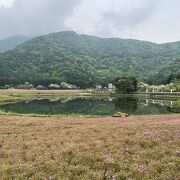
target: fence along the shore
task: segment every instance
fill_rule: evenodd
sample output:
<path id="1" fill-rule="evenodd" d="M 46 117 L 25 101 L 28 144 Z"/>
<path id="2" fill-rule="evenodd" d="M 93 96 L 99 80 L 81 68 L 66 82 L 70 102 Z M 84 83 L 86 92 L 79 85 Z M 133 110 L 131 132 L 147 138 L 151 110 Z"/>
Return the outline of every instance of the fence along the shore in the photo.
<path id="1" fill-rule="evenodd" d="M 151 89 L 153 90 L 151 91 L 148 89 L 147 88 L 145 92 L 141 91 L 138 92 L 144 93 L 148 93 L 152 94 L 150 93 L 159 94 L 175 94 L 180 95 L 180 92 L 175 91 L 172 89 L 169 91 L 162 91 L 164 90 L 159 91 L 155 91 L 155 89 Z"/>

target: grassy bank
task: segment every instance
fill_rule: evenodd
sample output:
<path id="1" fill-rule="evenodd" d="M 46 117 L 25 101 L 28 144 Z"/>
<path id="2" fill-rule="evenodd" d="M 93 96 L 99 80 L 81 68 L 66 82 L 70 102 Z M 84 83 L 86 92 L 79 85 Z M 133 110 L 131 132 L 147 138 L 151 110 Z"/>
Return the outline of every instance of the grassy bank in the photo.
<path id="1" fill-rule="evenodd" d="M 89 119 L 83 118 L 62 118 L 28 117 L 0 116 L 0 175 L 1 179 L 87 179 L 180 179 L 180 141 L 179 137 L 180 123 L 180 115 L 150 116 L 146 117 L 142 116 L 123 118 L 93 118 Z"/>
<path id="2" fill-rule="evenodd" d="M 62 118 L 66 117 L 79 118 L 84 118 L 82 117 L 89 118 L 95 118 L 106 117 L 110 117 L 108 116 L 93 115 L 91 114 L 55 114 L 57 115 L 49 114 L 25 114 L 26 113 L 20 114 L 22 113 L 9 112 L 1 111 L 0 109 L 0 115 L 14 116 L 18 116 L 31 117 L 51 117 L 60 118 L 64 117 Z"/>
<path id="3" fill-rule="evenodd" d="M 0 90 L 0 103 L 3 103 L 7 101 L 25 100 L 38 99 L 45 99 L 52 98 L 50 99 L 56 98 L 60 98 L 65 97 L 63 98 L 70 97 L 83 97 L 88 96 L 91 94 L 87 92 L 85 92 L 82 90 L 58 90 L 60 91 L 56 90 Z"/>

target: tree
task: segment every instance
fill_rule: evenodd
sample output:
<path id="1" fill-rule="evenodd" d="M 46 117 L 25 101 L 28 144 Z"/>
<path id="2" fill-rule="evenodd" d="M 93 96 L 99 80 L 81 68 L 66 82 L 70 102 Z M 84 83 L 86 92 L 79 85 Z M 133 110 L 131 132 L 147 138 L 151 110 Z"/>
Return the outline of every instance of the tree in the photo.
<path id="1" fill-rule="evenodd" d="M 137 79 L 134 77 L 120 77 L 122 78 L 118 78 L 115 80 L 115 84 L 117 92 L 128 93 L 129 93 L 133 92 L 137 90 Z"/>
<path id="2" fill-rule="evenodd" d="M 141 91 L 147 91 L 145 90 L 149 89 L 149 85 L 143 82 L 139 82 L 137 85 L 138 90 Z"/>
<path id="3" fill-rule="evenodd" d="M 171 73 L 167 80 L 167 84 L 174 83 L 175 82 L 179 82 L 180 80 L 180 73 Z"/>

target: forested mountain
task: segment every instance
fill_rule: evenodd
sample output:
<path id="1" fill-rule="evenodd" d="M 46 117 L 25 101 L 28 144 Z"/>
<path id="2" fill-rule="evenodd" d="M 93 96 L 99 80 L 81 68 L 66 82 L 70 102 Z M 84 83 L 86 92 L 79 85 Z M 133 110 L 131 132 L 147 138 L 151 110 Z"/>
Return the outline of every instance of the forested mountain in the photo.
<path id="1" fill-rule="evenodd" d="M 83 87 L 93 86 L 95 84 L 106 84 L 109 82 L 113 82 L 115 78 L 124 75 L 132 75 L 145 82 L 160 83 L 164 83 L 170 74 L 176 72 L 176 73 L 180 72 L 180 42 L 170 43 L 161 45 L 144 41 L 120 39 L 121 38 L 101 38 L 93 36 L 83 35 L 79 35 L 74 32 L 60 32 L 34 38 L 18 46 L 14 49 L 0 54 L 0 81 L 1 85 L 6 84 L 16 84 L 23 83 L 27 81 L 32 83 L 35 85 L 47 85 L 51 83 L 56 83 L 65 82 Z"/>
<path id="2" fill-rule="evenodd" d="M 14 48 L 18 45 L 30 39 L 30 37 L 15 35 L 17 36 L 13 36 L 6 38 L 5 38 L 1 40 L 0 41 L 0 52 L 4 52 L 8 50 L 10 50 Z"/>

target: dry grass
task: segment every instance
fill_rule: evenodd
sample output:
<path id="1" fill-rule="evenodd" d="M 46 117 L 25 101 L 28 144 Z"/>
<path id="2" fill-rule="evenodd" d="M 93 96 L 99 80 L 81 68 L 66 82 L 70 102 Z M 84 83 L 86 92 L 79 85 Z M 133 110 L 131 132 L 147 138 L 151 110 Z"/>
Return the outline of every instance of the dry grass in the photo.
<path id="1" fill-rule="evenodd" d="M 34 94 L 32 93 L 39 94 L 37 93 L 42 94 L 48 94 L 46 93 L 52 94 L 50 93 L 56 94 L 71 93 L 79 93 L 84 91 L 82 90 L 40 90 L 32 89 L 28 90 L 24 89 L 6 89 L 4 90 L 0 89 L 0 94 L 14 93 L 18 93 L 19 95 L 19 93 L 32 94 L 30 93 Z"/>
<path id="2" fill-rule="evenodd" d="M 180 115 L 168 115 L 166 116 L 143 116 L 123 118 L 55 118 L 0 116 L 0 179 L 114 179 L 180 179 Z"/>

